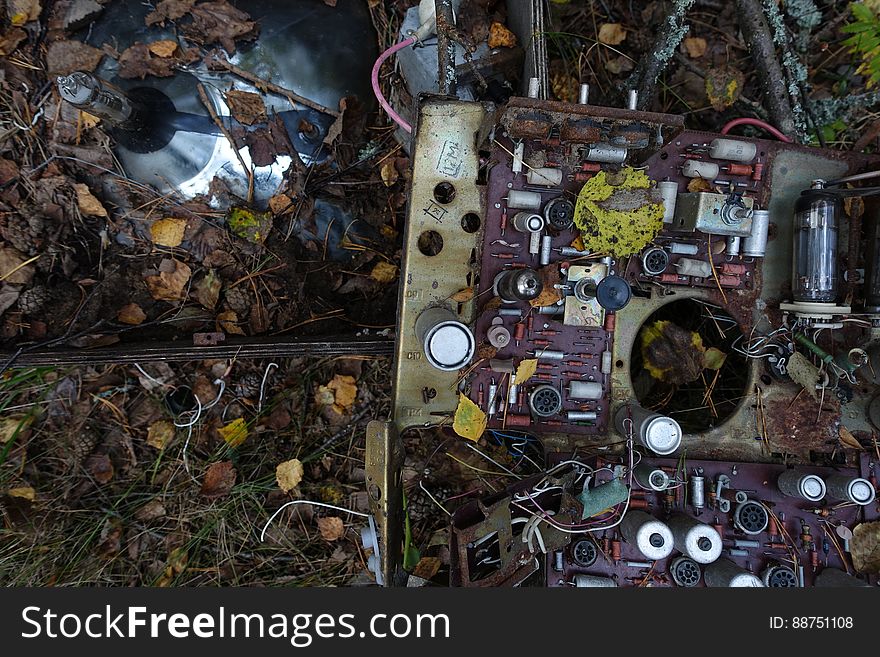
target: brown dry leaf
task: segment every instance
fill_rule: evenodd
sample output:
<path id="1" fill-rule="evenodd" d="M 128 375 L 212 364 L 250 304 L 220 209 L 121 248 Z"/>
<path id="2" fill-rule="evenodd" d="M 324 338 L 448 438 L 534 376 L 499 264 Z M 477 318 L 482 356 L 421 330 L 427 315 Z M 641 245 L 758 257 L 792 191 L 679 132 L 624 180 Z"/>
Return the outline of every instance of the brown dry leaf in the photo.
<path id="1" fill-rule="evenodd" d="M 6 0 L 6 6 L 7 14 L 12 25 L 19 26 L 38 19 L 41 11 L 41 5 L 39 0 Z"/>
<path id="2" fill-rule="evenodd" d="M 344 412 L 349 410 L 356 400 L 358 392 L 356 382 L 353 376 L 336 374 L 331 381 L 327 384 L 327 388 L 333 391 L 334 395 L 334 403 Z"/>
<path id="3" fill-rule="evenodd" d="M 148 48 L 151 53 L 161 58 L 168 58 L 172 57 L 178 48 L 178 42 L 168 39 L 166 40 L 162 40 L 149 43 Z"/>
<path id="4" fill-rule="evenodd" d="M 265 105 L 263 100 L 259 94 L 233 89 L 225 93 L 225 98 L 231 113 L 234 118 L 243 124 L 248 125 L 252 125 L 256 123 L 265 123 L 268 119 Z"/>
<path id="5" fill-rule="evenodd" d="M 175 436 L 175 428 L 173 423 L 168 420 L 158 420 L 150 425 L 148 429 L 148 433 L 146 441 L 148 445 L 157 449 L 163 449 Z"/>
<path id="6" fill-rule="evenodd" d="M 51 42 L 47 49 L 46 58 L 47 74 L 51 77 L 66 75 L 79 70 L 90 72 L 96 68 L 104 56 L 103 51 L 78 41 L 66 40 Z"/>
<path id="7" fill-rule="evenodd" d="M 426 580 L 430 580 L 438 573 L 441 566 L 441 559 L 434 557 L 422 557 L 414 569 L 412 573 L 415 576 Z"/>
<path id="8" fill-rule="evenodd" d="M 375 280 L 381 284 L 389 284 L 395 281 L 398 275 L 398 267 L 385 261 L 379 261 L 374 267 L 371 272 L 370 276 Z"/>
<path id="9" fill-rule="evenodd" d="M 135 512 L 135 518 L 142 522 L 147 522 L 161 518 L 166 515 L 166 510 L 160 500 L 151 500 Z"/>
<path id="10" fill-rule="evenodd" d="M 5 444 L 11 441 L 15 437 L 20 438 L 26 438 L 29 434 L 29 427 L 33 420 L 33 416 L 9 416 L 0 418 L 0 444 Z"/>
<path id="11" fill-rule="evenodd" d="M 242 444 L 248 436 L 248 429 L 246 421 L 242 418 L 238 418 L 225 425 L 217 430 L 219 436 L 231 447 L 236 447 Z"/>
<path id="12" fill-rule="evenodd" d="M 852 540 L 850 542 L 850 550 L 855 570 L 862 573 L 880 573 L 880 522 L 871 522 L 861 523 L 854 528 Z"/>
<path id="13" fill-rule="evenodd" d="M 173 248 L 179 246 L 182 242 L 187 225 L 187 221 L 183 218 L 171 217 L 158 220 L 153 223 L 150 229 L 152 241 L 158 245 Z"/>
<path id="14" fill-rule="evenodd" d="M 248 14 L 235 8 L 225 0 L 202 2 L 188 11 L 193 18 L 193 23 L 183 27 L 185 34 L 194 40 L 199 41 L 206 45 L 217 41 L 230 54 L 235 53 L 235 40 L 240 39 L 249 40 L 255 38 L 258 32 L 258 25 L 251 20 Z"/>
<path id="15" fill-rule="evenodd" d="M 294 204 L 292 198 L 282 192 L 271 197 L 269 201 L 269 208 L 273 215 L 281 215 L 289 213 L 294 210 Z"/>
<path id="16" fill-rule="evenodd" d="M 35 501 L 36 495 L 35 490 L 31 487 L 14 487 L 16 488 L 11 488 L 7 491 L 7 495 L 14 498 L 24 499 L 31 502 Z"/>
<path id="17" fill-rule="evenodd" d="M 328 541 L 336 541 L 343 537 L 345 533 L 345 528 L 342 519 L 338 517 L 322 517 L 317 519 L 318 527 L 322 537 Z"/>
<path id="18" fill-rule="evenodd" d="M 196 0 L 161 0 L 156 6 L 155 10 L 146 16 L 145 22 L 148 27 L 157 23 L 164 23 L 165 20 L 176 20 L 182 18 L 189 10 L 195 4 Z"/>
<path id="19" fill-rule="evenodd" d="M 300 483 L 303 477 L 304 471 L 303 466 L 299 459 L 292 459 L 278 464 L 276 468 L 276 479 L 278 484 L 282 491 L 286 493 L 297 487 Z"/>
<path id="20" fill-rule="evenodd" d="M 396 183 L 399 178 L 399 174 L 393 161 L 386 161 L 382 166 L 380 171 L 381 179 L 386 187 L 390 187 Z"/>
<path id="21" fill-rule="evenodd" d="M 841 444 L 845 447 L 862 451 L 864 448 L 850 431 L 850 430 L 841 424 L 839 430 L 839 439 Z"/>
<path id="22" fill-rule="evenodd" d="M 600 26 L 598 37 L 599 43 L 616 46 L 620 44 L 626 39 L 627 33 L 625 28 L 619 23 L 605 23 Z"/>
<path id="23" fill-rule="evenodd" d="M 26 285 L 32 280 L 36 270 L 33 263 L 25 264 L 29 260 L 16 249 L 12 247 L 0 246 L 0 280 L 15 285 Z"/>
<path id="24" fill-rule="evenodd" d="M 517 45 L 516 35 L 504 25 L 498 22 L 494 22 L 489 26 L 488 44 L 489 48 L 507 47 L 512 48 Z"/>
<path id="25" fill-rule="evenodd" d="M 687 192 L 707 192 L 712 190 L 713 188 L 711 184 L 708 180 L 699 177 L 690 179 L 687 188 Z"/>
<path id="26" fill-rule="evenodd" d="M 216 274 L 215 270 L 211 269 L 203 276 L 198 281 L 193 287 L 193 297 L 206 309 L 213 310 L 218 302 L 222 283 L 220 277 Z"/>
<path id="27" fill-rule="evenodd" d="M 4 33 L 0 39 L 0 56 L 5 57 L 9 55 L 27 38 L 27 34 L 24 30 L 17 27 L 14 27 Z"/>
<path id="28" fill-rule="evenodd" d="M 217 321 L 218 329 L 228 334 L 235 335 L 245 335 L 244 330 L 238 325 L 239 319 L 237 315 L 234 311 L 229 310 L 221 313 L 217 316 Z"/>
<path id="29" fill-rule="evenodd" d="M 129 303 L 120 309 L 117 314 L 117 321 L 129 325 L 139 325 L 144 322 L 147 316 L 140 306 L 134 303 Z"/>
<path id="30" fill-rule="evenodd" d="M 157 274 L 144 276 L 151 295 L 155 300 L 178 301 L 185 299 L 185 290 L 192 273 L 191 267 L 182 262 L 171 259 L 164 259 L 160 264 Z"/>
<path id="31" fill-rule="evenodd" d="M 684 39 L 683 44 L 685 50 L 690 58 L 699 58 L 703 56 L 707 49 L 707 42 L 704 38 L 698 37 L 688 37 Z"/>
<path id="32" fill-rule="evenodd" d="M 87 185 L 78 182 L 74 187 L 76 191 L 78 208 L 83 215 L 97 217 L 108 217 L 108 212 L 97 198 L 92 194 Z"/>
<path id="33" fill-rule="evenodd" d="M 457 435 L 473 441 L 477 442 L 482 435 L 486 428 L 487 422 L 486 414 L 471 400 L 464 394 L 460 392 L 459 402 L 454 416 L 453 425 L 453 429 Z"/>
<path id="34" fill-rule="evenodd" d="M 236 471 L 231 461 L 212 463 L 207 469 L 200 493 L 202 495 L 209 498 L 216 498 L 228 495 L 235 483 L 236 479 Z"/>
<path id="35" fill-rule="evenodd" d="M 104 454 L 93 454 L 86 459 L 85 468 L 98 484 L 105 484 L 112 480 L 114 473 L 114 469 L 111 461 L 108 455 Z"/>

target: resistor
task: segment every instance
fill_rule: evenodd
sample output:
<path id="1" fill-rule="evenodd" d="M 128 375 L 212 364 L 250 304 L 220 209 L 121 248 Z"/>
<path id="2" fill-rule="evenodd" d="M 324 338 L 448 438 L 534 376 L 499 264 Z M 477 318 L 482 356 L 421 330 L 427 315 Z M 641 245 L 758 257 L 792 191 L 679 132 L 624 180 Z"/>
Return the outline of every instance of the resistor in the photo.
<path id="1" fill-rule="evenodd" d="M 610 538 L 603 533 L 601 540 L 602 544 L 602 551 L 606 556 L 610 555 Z"/>
<path id="2" fill-rule="evenodd" d="M 549 340 L 541 339 L 532 339 L 529 341 L 535 344 L 535 345 L 544 347 L 549 346 L 553 343 Z"/>
<path id="3" fill-rule="evenodd" d="M 505 235 L 505 231 L 508 223 L 508 214 L 507 209 L 505 206 L 502 210 L 500 221 L 500 233 L 502 237 Z"/>
<path id="4" fill-rule="evenodd" d="M 822 549 L 824 556 L 826 565 L 827 564 L 829 552 L 830 552 L 830 543 L 827 537 L 823 537 L 822 544 Z"/>
<path id="5" fill-rule="evenodd" d="M 510 262 L 503 265 L 504 269 L 523 269 L 528 268 L 529 264 L 523 263 Z M 521 316 L 521 311 L 520 314 Z"/>
<path id="6" fill-rule="evenodd" d="M 686 283 L 689 281 L 689 277 L 680 275 L 675 273 L 665 273 L 660 276 L 661 283 L 673 284 Z"/>
<path id="7" fill-rule="evenodd" d="M 681 507 L 683 502 L 684 494 L 683 487 L 679 486 L 674 489 L 675 503 L 676 507 Z"/>
<path id="8" fill-rule="evenodd" d="M 741 280 L 738 276 L 728 275 L 718 275 L 718 281 L 721 286 L 734 287 L 739 287 Z"/>
<path id="9" fill-rule="evenodd" d="M 507 260 L 518 258 L 518 254 L 506 253 L 491 253 L 490 256 L 500 259 Z"/>
<path id="10" fill-rule="evenodd" d="M 597 163 L 589 162 L 583 162 L 581 165 L 581 170 L 587 172 L 597 172 L 601 170 L 601 164 Z"/>
<path id="11" fill-rule="evenodd" d="M 616 314 L 611 312 L 606 312 L 603 327 L 606 332 L 614 332 L 616 325 Z"/>
<path id="12" fill-rule="evenodd" d="M 732 163 L 722 167 L 722 169 L 731 175 L 736 176 L 751 176 L 753 172 L 752 166 L 747 164 L 740 164 Z"/>
<path id="13" fill-rule="evenodd" d="M 574 367 L 580 367 L 585 365 L 585 363 L 581 361 L 571 359 L 573 360 L 567 360 L 563 361 L 563 364 Z"/>
<path id="14" fill-rule="evenodd" d="M 764 545 L 771 549 L 776 549 L 783 550 L 787 549 L 786 544 L 781 542 L 772 541 Z"/>
<path id="15" fill-rule="evenodd" d="M 673 511 L 674 507 L 675 499 L 674 491 L 668 490 L 663 494 L 663 506 L 666 513 L 669 514 Z"/>
<path id="16" fill-rule="evenodd" d="M 527 427 L 531 425 L 531 415 L 512 414 L 508 414 L 506 420 L 507 426 L 512 427 Z"/>
<path id="17" fill-rule="evenodd" d="M 819 562 L 818 553 L 814 546 L 810 551 L 810 559 L 812 571 L 815 573 L 817 571 Z"/>
<path id="18" fill-rule="evenodd" d="M 806 523 L 802 521 L 801 526 L 801 531 L 800 538 L 802 542 L 803 546 L 805 550 L 809 550 L 813 549 L 814 544 L 812 535 L 810 527 Z"/>
<path id="19" fill-rule="evenodd" d="M 612 560 L 616 563 L 620 561 L 621 555 L 621 541 L 615 538 L 611 542 L 611 554 Z"/>
<path id="20" fill-rule="evenodd" d="M 536 332 L 538 335 L 549 336 L 554 336 L 559 334 L 559 330 L 545 330 L 547 329 Z"/>
<path id="21" fill-rule="evenodd" d="M 536 379 L 548 381 L 552 381 L 555 378 L 553 374 L 544 372 L 538 372 L 533 375 Z"/>
<path id="22" fill-rule="evenodd" d="M 771 537 L 775 537 L 780 535 L 779 530 L 779 526 L 775 514 L 768 514 L 768 525 L 767 532 Z"/>
<path id="23" fill-rule="evenodd" d="M 561 373 L 563 377 L 579 378 L 583 376 L 587 376 L 584 374 L 572 371 L 564 371 Z"/>
<path id="24" fill-rule="evenodd" d="M 544 370 L 550 370 L 554 369 L 558 366 L 557 365 L 552 363 L 538 363 L 537 365 L 537 369 Z"/>
<path id="25" fill-rule="evenodd" d="M 517 407 L 520 408 L 525 404 L 525 391 L 523 388 L 519 388 L 518 392 L 517 403 Z"/>
<path id="26" fill-rule="evenodd" d="M 723 539 L 725 534 L 724 527 L 719 521 L 716 516 L 713 521 L 712 527 L 718 532 L 719 536 Z"/>
<path id="27" fill-rule="evenodd" d="M 764 162 L 755 162 L 752 175 L 752 180 L 757 181 L 761 181 L 763 176 Z"/>
<path id="28" fill-rule="evenodd" d="M 541 423 L 550 426 L 557 427 L 561 427 L 563 424 L 563 422 L 558 420 L 542 420 Z"/>
<path id="29" fill-rule="evenodd" d="M 514 327 L 514 337 L 517 344 L 525 338 L 525 334 L 526 328 L 522 322 L 517 322 Z"/>
<path id="30" fill-rule="evenodd" d="M 746 273 L 747 269 L 744 264 L 725 262 L 721 268 L 723 274 L 732 275 L 736 275 L 738 276 Z"/>
<path id="31" fill-rule="evenodd" d="M 711 508 L 715 508 L 717 501 L 717 497 L 716 486 L 714 481 L 710 480 L 708 495 L 709 505 Z"/>
<path id="32" fill-rule="evenodd" d="M 530 336 L 532 334 L 534 325 L 534 316 L 530 314 L 527 318 L 527 332 Z"/>
<path id="33" fill-rule="evenodd" d="M 644 510 L 649 509 L 650 505 L 647 499 L 630 499 L 629 509 L 640 509 Z"/>
<path id="34" fill-rule="evenodd" d="M 478 391 L 478 398 L 477 405 L 482 408 L 485 400 L 484 393 L 484 387 L 483 383 L 480 383 Z"/>

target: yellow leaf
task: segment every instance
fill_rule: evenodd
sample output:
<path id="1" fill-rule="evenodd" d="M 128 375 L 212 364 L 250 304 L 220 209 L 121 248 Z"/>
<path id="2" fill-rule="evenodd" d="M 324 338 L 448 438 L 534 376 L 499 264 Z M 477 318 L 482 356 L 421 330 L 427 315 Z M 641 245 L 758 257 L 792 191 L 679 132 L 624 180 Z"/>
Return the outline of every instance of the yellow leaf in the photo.
<path id="1" fill-rule="evenodd" d="M 148 46 L 150 52 L 160 58 L 171 58 L 178 47 L 178 43 L 173 40 L 161 40 L 150 43 Z"/>
<path id="2" fill-rule="evenodd" d="M 460 303 L 464 303 L 473 299 L 474 295 L 474 287 L 468 287 L 460 290 L 452 295 L 450 298 L 453 302 Z"/>
<path id="3" fill-rule="evenodd" d="M 99 124 L 101 120 L 100 118 L 82 110 L 80 110 L 80 120 L 82 128 L 87 130 L 93 128 Z"/>
<path id="4" fill-rule="evenodd" d="M 221 330 L 227 334 L 238 335 L 245 335 L 245 332 L 237 325 L 238 317 L 236 313 L 230 310 L 219 314 L 217 317 L 217 322 Z"/>
<path id="5" fill-rule="evenodd" d="M 395 265 L 382 261 L 375 265 L 370 275 L 372 278 L 382 284 L 389 284 L 397 279 L 398 269 Z"/>
<path id="6" fill-rule="evenodd" d="M 601 43 L 608 45 L 618 45 L 626 39 L 627 33 L 624 27 L 619 23 L 606 23 L 601 25 L 599 30 L 598 39 Z"/>
<path id="7" fill-rule="evenodd" d="M 16 487 L 8 490 L 7 493 L 10 497 L 24 499 L 31 502 L 35 501 L 35 490 L 31 487 Z"/>
<path id="8" fill-rule="evenodd" d="M 304 471 L 303 466 L 299 459 L 292 459 L 276 465 L 276 479 L 278 484 L 282 491 L 286 493 L 297 487 L 300 483 L 303 477 Z"/>
<path id="9" fill-rule="evenodd" d="M 171 248 L 179 246 L 182 242 L 187 224 L 187 222 L 184 218 L 171 218 L 159 219 L 153 223 L 150 230 L 152 239 L 155 244 Z"/>
<path id="10" fill-rule="evenodd" d="M 117 320 L 122 323 L 130 325 L 139 325 L 146 319 L 146 315 L 142 309 L 137 304 L 129 303 L 118 311 L 117 316 Z"/>
<path id="11" fill-rule="evenodd" d="M 172 422 L 167 420 L 158 420 L 150 425 L 148 429 L 148 433 L 146 441 L 148 445 L 157 449 L 162 449 L 175 437 L 175 428 Z"/>
<path id="12" fill-rule="evenodd" d="M 245 420 L 241 418 L 237 418 L 230 423 L 225 425 L 218 430 L 218 435 L 231 447 L 236 447 L 242 444 L 246 439 L 248 435 L 248 429 Z"/>
<path id="13" fill-rule="evenodd" d="M 441 560 L 436 557 L 421 557 L 412 574 L 415 576 L 428 580 L 432 579 L 439 571 L 441 564 Z"/>
<path id="14" fill-rule="evenodd" d="M 108 212 L 97 198 L 92 194 L 87 185 L 80 183 L 74 185 L 77 197 L 77 203 L 80 211 L 83 215 L 99 217 L 108 217 Z"/>
<path id="15" fill-rule="evenodd" d="M 845 426 L 841 425 L 839 429 L 839 437 L 841 444 L 845 447 L 862 451 L 864 448 L 850 431 Z"/>
<path id="16" fill-rule="evenodd" d="M 485 414 L 475 403 L 462 393 L 460 393 L 459 403 L 454 416 L 453 429 L 457 435 L 475 442 L 481 437 L 487 425 L 487 418 Z"/>
<path id="17" fill-rule="evenodd" d="M 501 23 L 497 22 L 493 22 L 490 26 L 488 38 L 488 47 L 491 48 L 505 47 L 512 48 L 517 45 L 517 40 L 514 33 Z"/>
<path id="18" fill-rule="evenodd" d="M 341 375 L 336 374 L 326 387 L 334 393 L 334 403 L 340 407 L 341 411 L 348 411 L 357 399 L 357 388 L 355 378 L 349 375 Z"/>
<path id="19" fill-rule="evenodd" d="M 524 383 L 536 373 L 538 362 L 538 359 L 525 359 L 520 362 L 514 374 L 514 380 L 516 384 L 520 384 Z"/>
<path id="20" fill-rule="evenodd" d="M 698 58 L 703 56 L 707 49 L 707 42 L 704 38 L 698 37 L 689 37 L 684 39 L 683 44 L 688 56 L 692 58 Z"/>
<path id="21" fill-rule="evenodd" d="M 343 521 L 337 517 L 322 517 L 317 519 L 318 527 L 322 537 L 328 541 L 336 541 L 343 537 L 345 533 L 345 529 Z"/>
<path id="22" fill-rule="evenodd" d="M 396 183 L 399 177 L 399 174 L 394 164 L 393 160 L 387 160 L 382 166 L 380 171 L 381 179 L 386 187 L 390 187 Z"/>
<path id="23" fill-rule="evenodd" d="M 26 433 L 33 418 L 30 416 L 25 417 L 19 416 L 12 416 L 0 419 L 0 444 L 6 444 L 15 437 Z"/>

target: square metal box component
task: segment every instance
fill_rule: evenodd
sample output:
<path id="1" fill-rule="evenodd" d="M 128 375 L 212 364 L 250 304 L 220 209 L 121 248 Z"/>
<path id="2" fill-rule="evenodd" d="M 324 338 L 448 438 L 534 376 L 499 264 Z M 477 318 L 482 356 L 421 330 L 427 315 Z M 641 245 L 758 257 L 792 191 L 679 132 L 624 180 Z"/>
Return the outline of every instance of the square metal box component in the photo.
<path id="1" fill-rule="evenodd" d="M 730 195 L 702 192 L 678 194 L 672 229 L 681 232 L 690 232 L 699 231 L 706 234 L 747 237 L 751 234 L 752 220 L 753 198 L 740 198 L 741 205 L 730 203 Z"/>

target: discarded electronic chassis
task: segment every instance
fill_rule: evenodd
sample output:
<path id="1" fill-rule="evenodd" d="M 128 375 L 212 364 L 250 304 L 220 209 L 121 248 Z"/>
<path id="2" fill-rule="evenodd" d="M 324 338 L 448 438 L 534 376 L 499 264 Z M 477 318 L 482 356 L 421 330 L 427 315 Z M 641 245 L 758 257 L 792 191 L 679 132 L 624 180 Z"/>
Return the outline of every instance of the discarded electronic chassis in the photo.
<path id="1" fill-rule="evenodd" d="M 765 140 L 688 131 L 679 116 L 589 105 L 585 88 L 579 105 L 515 97 L 499 113 L 489 104 L 423 96 L 414 128 L 412 184 L 402 267 L 392 421 L 371 423 L 368 433 L 368 490 L 378 524 L 383 582 L 400 585 L 402 431 L 440 425 L 478 443 L 503 445 L 522 462 L 525 444 L 537 444 L 544 459 L 518 471 L 514 484 L 489 497 L 471 500 L 452 514 L 450 531 L 451 583 L 471 587 L 543 582 L 545 586 L 759 586 L 870 585 L 877 579 L 861 571 L 860 539 L 877 516 L 875 443 L 880 297 L 880 207 L 868 196 L 877 189 L 852 186 L 880 164 L 865 156 Z M 860 439 L 869 449 L 841 449 L 841 435 L 852 448 Z"/>

